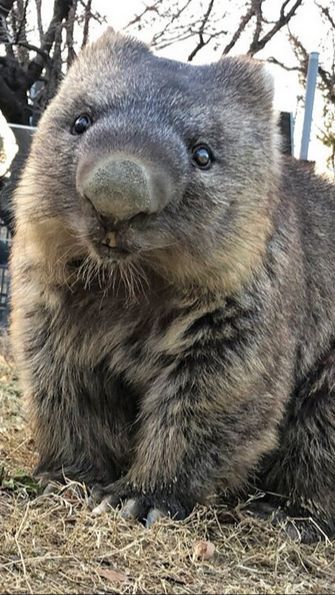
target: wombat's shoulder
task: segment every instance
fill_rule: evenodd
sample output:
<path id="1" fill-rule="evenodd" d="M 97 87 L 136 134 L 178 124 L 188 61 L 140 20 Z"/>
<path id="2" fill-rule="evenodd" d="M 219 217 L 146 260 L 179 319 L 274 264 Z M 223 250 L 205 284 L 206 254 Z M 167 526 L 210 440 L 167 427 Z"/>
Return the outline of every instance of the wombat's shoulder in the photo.
<path id="1" fill-rule="evenodd" d="M 297 268 L 299 258 L 303 264 L 305 280 L 309 278 L 309 283 L 324 293 L 334 296 L 335 270 L 334 262 L 335 246 L 335 185 L 327 177 L 316 174 L 312 163 L 304 162 L 291 158 L 283 158 L 280 192 L 279 225 L 283 231 L 282 242 L 294 247 L 291 256 Z"/>
<path id="2" fill-rule="evenodd" d="M 308 204 L 316 204 L 320 199 L 324 200 L 335 201 L 335 186 L 333 182 L 325 176 L 319 175 L 315 173 L 314 163 L 299 160 L 292 157 L 283 157 L 281 177 L 281 191 L 290 194 L 294 197 L 298 197 L 304 201 L 305 206 Z"/>

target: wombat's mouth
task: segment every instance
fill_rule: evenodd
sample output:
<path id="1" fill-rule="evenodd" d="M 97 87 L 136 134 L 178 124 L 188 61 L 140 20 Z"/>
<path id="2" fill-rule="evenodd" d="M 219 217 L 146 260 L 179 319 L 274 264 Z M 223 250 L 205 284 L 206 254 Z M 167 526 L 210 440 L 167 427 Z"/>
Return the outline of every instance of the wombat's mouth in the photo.
<path id="1" fill-rule="evenodd" d="M 114 231 L 109 231 L 111 232 L 107 232 L 104 238 L 101 242 L 104 246 L 106 246 L 111 249 L 117 249 L 118 245 L 117 244 L 117 239 L 116 232 Z"/>
<path id="2" fill-rule="evenodd" d="M 125 239 L 119 232 L 115 231 L 107 231 L 104 236 L 99 242 L 95 243 L 95 248 L 101 258 L 106 258 L 109 260 L 119 260 L 124 258 L 128 256 L 131 252 L 130 248 L 125 244 Z"/>

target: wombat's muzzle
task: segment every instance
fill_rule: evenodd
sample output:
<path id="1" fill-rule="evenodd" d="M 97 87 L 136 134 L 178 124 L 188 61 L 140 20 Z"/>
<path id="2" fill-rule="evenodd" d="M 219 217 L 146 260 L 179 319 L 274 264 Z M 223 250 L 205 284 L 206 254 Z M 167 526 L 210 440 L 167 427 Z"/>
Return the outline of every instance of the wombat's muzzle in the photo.
<path id="1" fill-rule="evenodd" d="M 96 160 L 88 159 L 79 164 L 77 174 L 77 188 L 80 194 L 90 201 L 97 212 L 105 219 L 109 219 L 117 222 L 126 221 L 140 214 L 149 215 L 160 211 L 168 202 L 170 182 L 168 176 L 155 165 L 151 164 L 145 164 L 126 155 L 110 155 Z"/>

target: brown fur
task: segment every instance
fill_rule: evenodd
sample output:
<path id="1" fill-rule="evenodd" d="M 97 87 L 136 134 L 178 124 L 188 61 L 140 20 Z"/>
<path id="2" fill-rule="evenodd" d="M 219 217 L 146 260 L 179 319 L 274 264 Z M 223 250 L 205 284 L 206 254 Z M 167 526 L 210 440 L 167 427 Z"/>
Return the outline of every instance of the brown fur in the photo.
<path id="1" fill-rule="evenodd" d="M 38 473 L 51 478 L 72 477 L 103 486 L 103 493 L 113 505 L 128 498 L 135 516 L 143 517 L 155 508 L 181 517 L 196 503 L 206 501 L 215 493 L 237 494 L 254 486 L 287 497 L 290 512 L 313 514 L 330 534 L 335 513 L 335 437 L 334 358 L 335 287 L 334 188 L 293 161 L 280 159 L 276 121 L 272 111 L 272 86 L 260 63 L 231 57 L 204 68 L 180 64 L 152 56 L 141 43 L 109 32 L 82 52 L 41 121 L 25 171 L 15 197 L 16 229 L 12 255 L 12 333 L 14 350 L 24 392 L 28 399 L 40 461 Z M 168 204 L 141 223 L 123 224 L 116 231 L 131 253 L 127 258 L 103 258 L 97 250 L 104 232 L 99 216 L 76 188 L 76 173 L 80 164 L 105 158 L 121 152 L 162 169 L 172 191 Z M 190 146 L 207 141 L 216 159 L 209 171 L 198 171 L 190 161 Z M 79 113 L 93 111 L 93 125 L 80 138 L 70 134 L 71 126 Z"/>

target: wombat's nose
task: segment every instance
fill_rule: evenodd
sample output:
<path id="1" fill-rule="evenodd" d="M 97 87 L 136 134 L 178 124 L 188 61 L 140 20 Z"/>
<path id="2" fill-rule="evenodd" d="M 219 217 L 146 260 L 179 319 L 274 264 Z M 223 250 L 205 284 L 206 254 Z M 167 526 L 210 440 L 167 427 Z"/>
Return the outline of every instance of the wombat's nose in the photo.
<path id="1" fill-rule="evenodd" d="M 96 163 L 83 163 L 78 167 L 77 178 L 77 187 L 80 193 L 90 200 L 97 211 L 105 217 L 112 217 L 118 220 L 126 220 L 140 213 L 154 213 L 159 207 L 159 192 L 153 192 L 153 181 L 150 171 L 143 165 L 130 159 L 107 158 Z"/>

